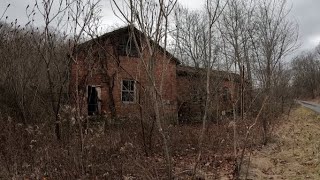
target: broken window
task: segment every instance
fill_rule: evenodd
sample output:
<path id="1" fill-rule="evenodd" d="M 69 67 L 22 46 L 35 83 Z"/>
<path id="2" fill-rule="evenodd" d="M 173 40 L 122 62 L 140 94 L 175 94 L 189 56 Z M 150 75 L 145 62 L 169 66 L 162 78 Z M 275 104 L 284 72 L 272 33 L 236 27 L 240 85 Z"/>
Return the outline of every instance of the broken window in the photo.
<path id="1" fill-rule="evenodd" d="M 138 57 L 139 57 L 138 49 L 137 48 L 132 38 L 127 37 L 129 36 L 125 36 L 121 38 L 120 37 L 118 48 L 118 54 L 121 56 Z"/>
<path id="2" fill-rule="evenodd" d="M 126 102 L 133 103 L 135 100 L 135 81 L 133 80 L 124 80 L 122 81 L 121 96 L 122 102 Z"/>

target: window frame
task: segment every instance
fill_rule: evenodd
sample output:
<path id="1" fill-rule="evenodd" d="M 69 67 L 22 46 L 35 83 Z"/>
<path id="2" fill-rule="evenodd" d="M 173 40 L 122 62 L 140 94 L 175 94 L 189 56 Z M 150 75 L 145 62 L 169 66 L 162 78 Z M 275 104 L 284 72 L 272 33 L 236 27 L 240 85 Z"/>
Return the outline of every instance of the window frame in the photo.
<path id="1" fill-rule="evenodd" d="M 122 79 L 121 84 L 121 102 L 125 104 L 132 104 L 136 103 L 136 81 L 132 79 Z M 133 90 L 127 89 L 128 90 L 124 90 L 123 86 L 124 87 L 123 83 L 124 85 L 124 81 L 129 81 L 127 82 L 133 83 Z M 133 94 L 133 98 L 132 96 L 133 100 L 131 101 L 124 101 L 123 98 L 123 93 Z"/>

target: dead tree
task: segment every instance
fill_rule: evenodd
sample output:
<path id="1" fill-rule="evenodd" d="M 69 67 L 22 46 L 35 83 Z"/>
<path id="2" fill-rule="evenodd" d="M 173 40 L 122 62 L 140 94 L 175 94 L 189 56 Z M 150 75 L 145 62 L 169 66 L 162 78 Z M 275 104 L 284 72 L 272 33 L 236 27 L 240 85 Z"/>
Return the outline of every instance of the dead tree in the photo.
<path id="1" fill-rule="evenodd" d="M 135 47 L 140 47 L 138 42 L 143 43 L 144 48 L 138 51 L 140 62 L 143 69 L 143 73 L 146 73 L 148 80 L 148 89 L 150 93 L 157 127 L 162 139 L 165 158 L 166 159 L 168 179 L 172 179 L 172 169 L 171 154 L 169 148 L 169 139 L 164 125 L 165 117 L 162 110 L 163 106 L 162 96 L 163 90 L 163 81 L 166 76 L 166 71 L 167 67 L 170 62 L 165 59 L 169 57 L 169 55 L 166 50 L 168 41 L 169 21 L 169 17 L 177 1 L 173 0 L 166 1 L 160 0 L 158 2 L 154 1 L 143 1 L 129 0 L 125 1 L 126 6 L 122 8 L 120 4 L 117 1 L 113 0 L 113 4 L 117 11 L 115 13 L 132 27 L 131 32 Z M 156 69 L 158 68 L 160 63 L 163 63 L 161 70 L 160 77 L 157 77 Z M 134 31 L 135 26 L 142 32 L 142 36 L 137 36 Z M 159 48 L 158 44 L 163 45 L 163 49 Z M 160 58 L 156 58 L 160 56 Z"/>
<path id="2" fill-rule="evenodd" d="M 217 47 L 214 48 L 214 44 L 212 43 L 214 39 L 214 26 L 224 9 L 226 4 L 223 4 L 223 2 L 219 0 L 212 2 L 207 0 L 205 6 L 206 14 L 205 14 L 208 25 L 206 27 L 206 31 L 208 34 L 208 48 L 204 50 L 204 55 L 205 53 L 204 60 L 204 66 L 206 69 L 206 96 L 204 113 L 202 119 L 202 127 L 199 138 L 198 155 L 193 169 L 193 173 L 194 177 L 195 177 L 198 165 L 201 159 L 202 154 L 203 142 L 205 133 L 207 126 L 208 117 L 209 109 L 209 105 L 211 100 L 210 97 L 210 80 L 212 68 L 216 60 L 217 55 L 218 51 Z"/>
<path id="3" fill-rule="evenodd" d="M 294 50 L 297 46 L 297 42 L 298 32 L 296 24 L 288 20 L 288 15 L 290 11 L 287 8 L 287 0 L 277 1 L 273 0 L 271 1 L 263 0 L 258 3 L 256 8 L 255 15 L 255 19 L 253 20 L 256 25 L 254 29 L 254 33 L 250 34 L 250 35 L 254 50 L 254 56 L 255 60 L 254 67 L 256 76 L 262 84 L 262 87 L 264 90 L 265 95 L 270 97 L 266 107 L 266 112 L 270 111 L 272 104 L 268 104 L 271 102 L 273 91 L 272 79 L 276 76 L 275 70 L 281 61 L 283 61 L 284 57 Z M 268 117 L 267 113 L 262 121 L 263 131 L 263 140 L 264 144 L 267 143 L 268 125 L 269 122 Z"/>
<path id="4" fill-rule="evenodd" d="M 175 50 L 174 50 L 177 57 L 180 57 L 182 63 L 186 65 L 193 66 L 197 68 L 203 67 L 204 51 L 204 47 L 208 44 L 204 29 L 206 28 L 206 23 L 201 12 L 195 11 L 191 11 L 185 8 L 178 6 L 175 10 L 175 15 L 174 13 L 176 30 L 172 31 L 172 35 L 175 40 L 175 47 L 174 45 Z"/>
<path id="5" fill-rule="evenodd" d="M 293 75 L 293 79 L 292 86 L 294 90 L 294 93 L 297 98 L 314 98 L 318 95 L 319 89 L 319 77 L 318 79 L 320 72 L 320 63 L 319 61 L 314 54 L 310 52 L 310 53 L 306 54 L 302 54 L 294 58 L 291 64 L 292 71 Z"/>
<path id="6" fill-rule="evenodd" d="M 223 38 L 224 46 L 227 51 L 225 51 L 225 55 L 230 63 L 234 63 L 235 67 L 234 66 L 235 71 L 238 71 L 241 76 L 245 74 L 241 81 L 240 100 L 240 108 L 241 120 L 243 121 L 245 109 L 245 102 L 244 98 L 245 94 L 249 95 L 248 99 L 249 103 L 251 101 L 252 83 L 252 68 L 251 49 L 252 49 L 250 39 L 249 33 L 253 31 L 253 26 L 252 22 L 254 11 L 255 5 L 253 1 L 247 2 L 243 1 L 229 0 L 226 8 L 219 23 L 219 30 Z M 245 87 L 249 89 L 244 89 Z"/>

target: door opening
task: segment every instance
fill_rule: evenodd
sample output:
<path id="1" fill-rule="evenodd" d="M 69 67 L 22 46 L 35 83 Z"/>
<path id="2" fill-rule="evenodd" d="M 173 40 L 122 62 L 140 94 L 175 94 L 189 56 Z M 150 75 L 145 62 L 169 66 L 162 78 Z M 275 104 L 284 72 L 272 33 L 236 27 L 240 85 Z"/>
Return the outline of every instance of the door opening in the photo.
<path id="1" fill-rule="evenodd" d="M 88 110 L 88 115 L 93 115 L 98 114 L 98 93 L 96 87 L 92 86 L 88 86 L 88 92 L 87 90 L 88 94 L 87 98 Z"/>

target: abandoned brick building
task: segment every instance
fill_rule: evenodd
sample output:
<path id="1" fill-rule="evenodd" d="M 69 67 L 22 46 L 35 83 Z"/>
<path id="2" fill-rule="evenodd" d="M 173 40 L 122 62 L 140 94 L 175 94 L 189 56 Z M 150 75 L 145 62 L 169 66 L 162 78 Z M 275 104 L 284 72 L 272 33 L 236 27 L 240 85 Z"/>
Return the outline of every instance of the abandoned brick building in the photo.
<path id="1" fill-rule="evenodd" d="M 202 114 L 203 93 L 198 83 L 204 82 L 202 77 L 203 73 L 193 67 L 181 66 L 179 60 L 153 41 L 149 40 L 156 50 L 152 67 L 146 66 L 151 58 L 147 51 L 143 34 L 135 28 L 128 26 L 105 34 L 97 38 L 92 39 L 79 45 L 74 52 L 74 56 L 76 60 L 71 67 L 71 73 L 70 90 L 72 95 L 78 97 L 78 102 L 83 114 L 92 115 L 102 114 L 111 117 L 138 117 L 144 114 L 152 112 L 152 105 L 149 100 L 150 94 L 147 87 L 150 86 L 148 78 L 147 68 L 154 68 L 157 88 L 161 85 L 162 109 L 163 113 L 176 118 L 185 119 L 198 116 Z M 213 71 L 212 87 L 217 88 L 222 95 L 216 96 L 220 106 L 217 111 L 228 110 L 233 100 L 237 95 L 237 81 L 230 81 L 230 73 L 219 71 Z M 212 105 L 212 108 L 217 107 L 217 105 Z M 238 75 L 232 74 L 233 78 Z M 135 36 L 131 36 L 134 31 Z"/>
<path id="2" fill-rule="evenodd" d="M 186 66 L 177 66 L 177 80 L 178 102 L 178 113 L 180 121 L 200 121 L 204 112 L 206 93 L 206 71 L 205 69 Z M 209 113 L 210 119 L 215 119 L 220 118 L 220 115 L 225 115 L 232 112 L 234 105 L 238 108 L 239 104 L 238 100 L 240 87 L 240 76 L 237 74 L 224 71 L 212 70 L 210 78 L 210 96 L 211 101 L 209 107 Z"/>
<path id="3" fill-rule="evenodd" d="M 147 51 L 142 33 L 135 28 L 132 29 L 128 26 L 103 35 L 99 37 L 86 42 L 77 47 L 75 51 L 76 63 L 72 63 L 71 76 L 71 83 L 70 88 L 71 92 L 75 92 L 78 85 L 80 101 L 83 112 L 89 115 L 98 114 L 104 114 L 110 117 L 132 117 L 139 116 L 143 113 L 151 112 L 150 92 L 148 90 L 151 85 L 148 80 L 149 76 L 147 72 L 147 68 L 154 68 L 156 82 L 162 81 L 162 90 L 161 94 L 163 102 L 163 110 L 165 114 L 170 114 L 176 117 L 177 107 L 176 70 L 179 61 L 168 52 L 164 53 L 164 49 L 152 41 L 150 41 L 156 49 L 153 57 L 155 60 L 152 67 L 146 67 L 150 58 Z M 131 33 L 134 32 L 138 42 L 138 47 L 135 45 Z M 143 58 L 140 58 L 139 51 L 143 53 Z"/>

